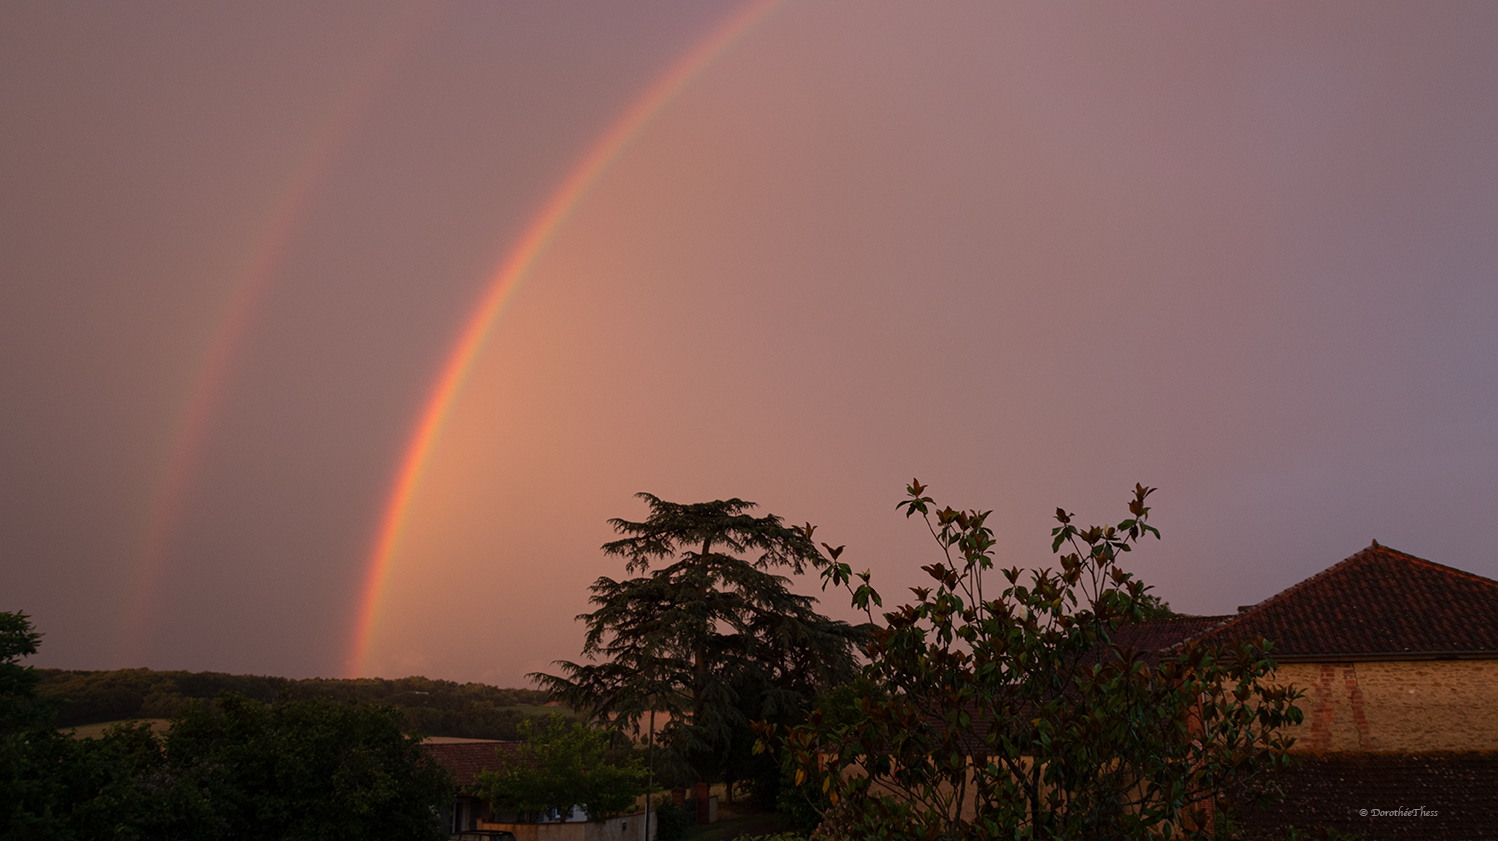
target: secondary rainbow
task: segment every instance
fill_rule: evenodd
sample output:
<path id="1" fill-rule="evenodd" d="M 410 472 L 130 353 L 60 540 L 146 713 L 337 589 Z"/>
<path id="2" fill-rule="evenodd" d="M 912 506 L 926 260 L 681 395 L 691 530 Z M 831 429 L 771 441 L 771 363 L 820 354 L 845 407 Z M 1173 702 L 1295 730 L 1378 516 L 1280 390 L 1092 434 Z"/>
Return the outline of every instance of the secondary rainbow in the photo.
<path id="1" fill-rule="evenodd" d="M 233 367 L 282 258 L 311 199 L 325 179 L 335 155 L 345 145 L 383 80 L 429 28 L 438 10 L 437 0 L 422 0 L 395 17 L 379 47 L 337 100 L 337 105 L 312 134 L 311 140 L 284 182 L 252 241 L 255 245 L 230 285 L 230 294 L 219 314 L 209 343 L 195 367 L 190 386 L 179 408 L 167 460 L 151 492 L 137 550 L 131 588 L 127 599 L 119 655 L 128 664 L 141 664 L 146 652 L 149 621 L 165 569 L 172 540 L 187 506 L 188 493 L 199 468 L 204 446 Z"/>
<path id="2" fill-rule="evenodd" d="M 442 367 L 401 460 L 378 527 L 359 598 L 348 673 L 355 678 L 364 673 L 374 626 L 384 595 L 384 585 L 404 531 L 408 511 L 440 434 L 472 367 L 494 325 L 517 288 L 576 205 L 634 137 L 698 74 L 785 0 L 753 0 L 724 22 L 655 80 L 600 137 L 555 190 L 502 261 Z"/>

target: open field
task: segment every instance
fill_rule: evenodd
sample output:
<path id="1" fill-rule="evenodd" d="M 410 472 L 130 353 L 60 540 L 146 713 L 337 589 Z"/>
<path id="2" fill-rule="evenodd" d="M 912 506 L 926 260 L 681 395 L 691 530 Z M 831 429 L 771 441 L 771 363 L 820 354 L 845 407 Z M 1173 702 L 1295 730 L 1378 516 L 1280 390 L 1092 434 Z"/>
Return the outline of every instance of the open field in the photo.
<path id="1" fill-rule="evenodd" d="M 169 728 L 171 723 L 169 719 L 157 718 L 148 718 L 146 719 L 128 719 L 116 721 L 88 724 L 69 728 L 59 728 L 60 732 L 69 733 L 75 738 L 95 738 L 101 736 L 105 730 L 118 725 L 133 724 L 144 722 L 149 722 L 154 733 L 160 733 L 165 731 Z"/>
<path id="2" fill-rule="evenodd" d="M 576 717 L 576 713 L 568 707 L 559 705 L 514 704 L 503 707 L 502 709 L 513 710 L 527 716 L 546 716 L 557 714 L 570 718 Z"/>

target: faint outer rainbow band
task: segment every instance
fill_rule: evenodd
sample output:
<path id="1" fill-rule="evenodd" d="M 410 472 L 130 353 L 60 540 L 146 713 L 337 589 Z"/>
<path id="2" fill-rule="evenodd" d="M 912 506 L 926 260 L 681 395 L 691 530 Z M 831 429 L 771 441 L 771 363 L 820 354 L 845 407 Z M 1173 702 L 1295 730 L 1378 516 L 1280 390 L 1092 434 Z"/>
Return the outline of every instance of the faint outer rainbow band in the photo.
<path id="1" fill-rule="evenodd" d="M 229 286 L 230 294 L 214 323 L 210 343 L 196 365 L 186 397 L 179 409 L 166 463 L 151 492 L 135 558 L 136 571 L 127 597 L 119 654 L 126 662 L 139 663 L 144 659 L 150 619 L 166 568 L 172 540 L 186 508 L 189 491 L 200 466 L 204 445 L 233 367 L 282 258 L 309 203 L 326 177 L 336 153 L 344 147 L 384 79 L 427 33 L 440 6 L 439 0 L 420 0 L 395 17 L 366 64 L 338 98 L 336 107 L 313 133 L 311 141 L 281 187 L 253 238 L 255 246 Z"/>
<path id="2" fill-rule="evenodd" d="M 501 263 L 447 358 L 408 444 L 382 516 L 368 564 L 358 606 L 348 676 L 363 677 L 376 621 L 385 596 L 385 584 L 404 531 L 409 509 L 431 455 L 458 396 L 488 336 L 510 298 L 574 208 L 634 137 L 694 78 L 786 0 L 752 0 L 672 65 L 609 127 L 553 193 Z"/>

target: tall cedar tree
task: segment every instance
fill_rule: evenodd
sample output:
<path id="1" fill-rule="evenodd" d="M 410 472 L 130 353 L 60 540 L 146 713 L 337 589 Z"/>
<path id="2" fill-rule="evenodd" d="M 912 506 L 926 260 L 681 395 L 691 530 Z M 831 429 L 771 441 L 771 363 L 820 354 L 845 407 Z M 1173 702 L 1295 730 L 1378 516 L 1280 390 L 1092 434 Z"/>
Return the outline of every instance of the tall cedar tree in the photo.
<path id="1" fill-rule="evenodd" d="M 797 720 L 819 689 L 850 678 L 856 669 L 854 648 L 865 636 L 861 628 L 817 614 L 814 598 L 793 593 L 777 568 L 797 573 L 823 562 L 807 531 L 787 526 L 776 515 L 750 516 L 755 504 L 737 499 L 679 505 L 642 492 L 651 514 L 643 523 L 614 518 L 610 523 L 621 539 L 603 545 L 604 554 L 626 558 L 626 571 L 643 575 L 621 581 L 602 576 L 590 587 L 595 611 L 577 616 L 588 625 L 583 653 L 592 663 L 556 662 L 565 676 L 536 673 L 529 676 L 575 709 L 633 727 L 650 711 L 670 714 L 660 736 L 670 771 L 679 779 L 706 782 L 722 775 L 736 733 L 747 732 L 752 719 Z"/>

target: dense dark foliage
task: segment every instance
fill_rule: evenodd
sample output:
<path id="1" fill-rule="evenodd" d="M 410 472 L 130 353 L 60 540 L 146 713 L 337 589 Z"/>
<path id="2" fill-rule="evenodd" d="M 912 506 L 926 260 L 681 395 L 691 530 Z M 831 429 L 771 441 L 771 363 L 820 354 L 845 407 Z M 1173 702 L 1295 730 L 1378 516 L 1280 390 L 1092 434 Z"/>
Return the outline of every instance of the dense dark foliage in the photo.
<path id="1" fill-rule="evenodd" d="M 634 808 L 637 798 L 647 792 L 647 769 L 630 741 L 614 730 L 595 727 L 588 723 L 567 719 L 554 715 L 542 729 L 527 722 L 522 728 L 526 739 L 509 755 L 501 770 L 479 770 L 472 791 L 501 813 L 532 815 L 553 811 L 568 815 L 574 806 L 581 807 L 591 821 L 601 823 L 610 817 Z"/>
<path id="2" fill-rule="evenodd" d="M 799 530 L 785 526 L 777 515 L 752 516 L 753 503 L 733 499 L 691 504 L 670 503 L 649 494 L 638 494 L 651 508 L 646 521 L 610 520 L 621 539 L 603 545 L 604 554 L 624 557 L 626 570 L 639 576 L 623 580 L 601 577 L 591 586 L 594 612 L 579 617 L 588 627 L 583 653 L 592 663 L 558 662 L 564 675 L 530 675 L 570 706 L 621 724 L 635 724 L 651 710 L 670 714 L 661 734 L 667 779 L 677 783 L 748 779 L 763 773 L 752 754 L 751 720 L 799 721 L 818 690 L 852 677 L 863 630 L 815 612 L 816 599 L 792 592 L 780 570 L 797 573 L 822 560 L 813 543 Z"/>
<path id="3" fill-rule="evenodd" d="M 1114 526 L 1082 528 L 1058 508 L 1052 546 L 1059 569 L 995 569 L 996 535 L 988 512 L 939 509 L 915 481 L 900 508 L 925 520 L 942 553 L 924 568 L 932 586 L 911 588 L 916 601 L 882 613 L 861 675 L 876 691 L 860 692 L 855 706 L 833 695 L 800 726 L 786 730 L 760 725 L 767 744 L 788 746 L 788 768 L 812 793 L 802 801 L 822 816 L 820 834 L 828 839 L 915 839 L 1228 838 L 1235 834 L 1229 795 L 1287 765 L 1290 740 L 1280 728 L 1301 721 L 1296 690 L 1266 681 L 1276 667 L 1265 640 L 1216 647 L 1191 643 L 1167 656 L 1125 649 L 1112 640 L 1119 627 L 1169 610 L 1119 565 L 1119 557 L 1156 530 L 1148 522 L 1150 489 L 1137 485 L 1127 518 Z M 831 547 L 823 578 L 850 591 L 854 606 L 872 613 L 882 603 L 868 573 L 855 573 Z"/>
<path id="4" fill-rule="evenodd" d="M 0 612 L 0 838 L 42 838 L 55 809 L 63 800 L 64 793 L 59 776 L 51 771 L 67 758 L 69 742 L 47 726 L 55 710 L 36 696 L 39 674 L 21 660 L 36 653 L 41 637 L 24 613 Z"/>
<path id="5" fill-rule="evenodd" d="M 227 695 L 212 703 L 191 703 L 164 738 L 166 768 L 179 777 L 195 780 L 192 791 L 203 793 L 221 830 L 215 837 L 254 839 L 319 839 L 336 837 L 406 839 L 443 836 L 435 811 L 452 799 L 455 785 L 450 775 L 430 758 L 416 738 L 403 735 L 401 715 L 395 708 L 317 699 L 269 704 Z"/>
<path id="6" fill-rule="evenodd" d="M 43 670 L 35 670 L 37 695 L 62 702 L 54 724 L 63 727 L 140 718 L 172 718 L 192 699 L 213 699 L 225 692 L 264 702 L 320 698 L 337 701 L 383 704 L 401 708 L 405 730 L 430 735 L 518 740 L 519 725 L 549 701 L 549 694 L 539 690 L 502 688 L 476 683 L 464 683 L 415 677 L 399 679 L 289 679 L 279 677 L 139 669 L 104 671 Z"/>
<path id="7" fill-rule="evenodd" d="M 687 811 L 684 807 L 675 805 L 668 802 L 659 806 L 653 817 L 657 822 L 656 841 L 682 841 L 694 822 L 694 816 Z"/>
<path id="8" fill-rule="evenodd" d="M 41 637 L 33 628 L 25 613 L 0 613 L 0 733 L 9 733 L 47 719 L 53 711 L 38 699 L 38 686 L 43 674 L 30 666 L 22 665 L 20 661 L 36 653 Z"/>
<path id="9" fill-rule="evenodd" d="M 112 727 L 98 738 L 72 739 L 51 727 L 55 709 L 36 695 L 37 675 L 17 662 L 35 651 L 38 638 L 23 614 L 0 613 L 0 841 L 27 839 L 247 839 L 315 839 L 339 837 L 409 840 L 444 837 L 439 811 L 452 800 L 455 784 L 448 772 L 432 760 L 417 738 L 403 734 L 403 712 L 390 706 L 316 698 L 266 703 L 232 694 L 181 703 L 170 730 L 159 736 L 145 723 Z"/>

